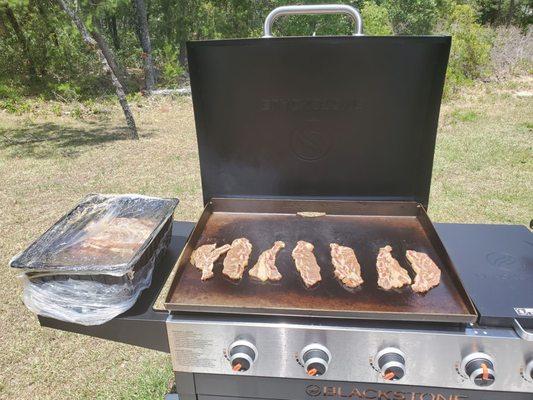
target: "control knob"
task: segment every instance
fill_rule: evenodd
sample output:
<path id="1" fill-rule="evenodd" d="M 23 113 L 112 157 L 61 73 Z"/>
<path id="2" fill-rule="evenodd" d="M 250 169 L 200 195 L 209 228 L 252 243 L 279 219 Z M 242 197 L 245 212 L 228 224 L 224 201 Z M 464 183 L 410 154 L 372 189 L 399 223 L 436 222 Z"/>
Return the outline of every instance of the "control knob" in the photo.
<path id="1" fill-rule="evenodd" d="M 484 353 L 478 353 L 473 353 L 464 358 L 461 364 L 461 369 L 475 385 L 483 387 L 484 386 L 489 386 L 493 384 L 495 380 L 494 361 L 490 356 Z"/>
<path id="2" fill-rule="evenodd" d="M 324 346 L 320 344 L 315 343 L 305 346 L 300 353 L 300 359 L 303 364 L 307 374 L 311 376 L 320 376 L 325 374 L 331 361 L 331 354 L 329 350 Z"/>
<path id="3" fill-rule="evenodd" d="M 376 356 L 375 359 L 382 375 L 385 380 L 390 381 L 396 381 L 402 379 L 406 372 L 406 368 L 405 355 L 402 351 L 396 348 L 390 347 L 382 349 Z"/>
<path id="4" fill-rule="evenodd" d="M 228 354 L 231 365 L 233 371 L 238 372 L 242 372 L 246 371 L 250 368 L 257 358 L 258 354 L 257 348 L 253 344 L 246 340 L 237 340 L 230 345 L 228 349 Z"/>

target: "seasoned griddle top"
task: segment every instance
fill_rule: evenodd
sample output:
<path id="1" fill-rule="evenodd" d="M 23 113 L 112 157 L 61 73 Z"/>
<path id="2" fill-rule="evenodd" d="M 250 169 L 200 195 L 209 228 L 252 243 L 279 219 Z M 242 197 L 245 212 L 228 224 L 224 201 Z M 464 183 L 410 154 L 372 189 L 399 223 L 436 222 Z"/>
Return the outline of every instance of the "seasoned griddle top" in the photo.
<path id="1" fill-rule="evenodd" d="M 446 254 L 424 211 L 414 203 L 305 201 L 215 199 L 206 208 L 178 262 L 177 274 L 167 297 L 166 306 L 168 310 L 211 312 L 309 316 L 443 322 L 473 322 L 476 314 L 458 279 Z M 409 286 L 393 291 L 385 291 L 377 287 L 376 258 L 380 247 L 389 244 L 393 247 L 393 254 L 405 268 L 409 265 L 404 253 L 408 249 L 426 252 L 442 270 L 441 284 L 425 294 L 416 294 Z M 249 239 L 253 246 L 250 262 L 242 280 L 236 283 L 222 276 L 222 259 L 215 264 L 215 277 L 205 282 L 200 281 L 201 272 L 189 263 L 190 252 L 202 244 L 215 243 L 222 245 L 243 236 Z M 329 244 L 334 242 L 354 248 L 362 269 L 362 275 L 365 282 L 361 287 L 354 289 L 345 288 L 334 276 Z M 321 268 L 322 280 L 316 287 L 309 289 L 305 287 L 294 265 L 291 253 L 298 240 L 305 240 L 314 244 L 316 257 Z M 262 283 L 252 279 L 248 274 L 261 252 L 271 247 L 275 240 L 283 240 L 287 246 L 277 256 L 277 266 L 283 277 L 282 281 Z M 327 212 L 325 216 L 310 218 L 295 215 L 299 211 L 314 211 Z M 412 268 L 407 268 L 413 278 Z"/>

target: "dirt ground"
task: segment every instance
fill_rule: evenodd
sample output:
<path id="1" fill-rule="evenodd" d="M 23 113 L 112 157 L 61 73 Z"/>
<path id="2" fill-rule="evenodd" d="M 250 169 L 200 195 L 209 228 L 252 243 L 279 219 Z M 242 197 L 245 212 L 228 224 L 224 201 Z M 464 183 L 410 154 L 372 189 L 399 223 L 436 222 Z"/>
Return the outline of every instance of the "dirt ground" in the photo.
<path id="1" fill-rule="evenodd" d="M 184 97 L 135 100 L 133 106 L 141 137 L 140 141 L 129 141 L 122 127 L 124 123 L 119 109 L 109 101 L 86 105 L 81 104 L 35 103 L 30 113 L 15 115 L 0 111 L 0 211 L 0 290 L 3 300 L 0 304 L 0 399 L 48 399 L 93 398 L 120 399 L 161 397 L 171 376 L 170 360 L 167 355 L 79 335 L 40 328 L 36 319 L 21 303 L 22 288 L 16 272 L 7 267 L 10 258 L 22 250 L 88 193 L 138 193 L 159 196 L 178 196 L 181 201 L 175 219 L 194 221 L 201 211 L 201 188 L 191 99 Z M 479 84 L 465 90 L 453 100 L 444 102 L 441 114 L 434 168 L 429 213 L 434 221 L 511 223 L 529 225 L 533 212 L 533 78 L 527 77 L 504 82 Z"/>

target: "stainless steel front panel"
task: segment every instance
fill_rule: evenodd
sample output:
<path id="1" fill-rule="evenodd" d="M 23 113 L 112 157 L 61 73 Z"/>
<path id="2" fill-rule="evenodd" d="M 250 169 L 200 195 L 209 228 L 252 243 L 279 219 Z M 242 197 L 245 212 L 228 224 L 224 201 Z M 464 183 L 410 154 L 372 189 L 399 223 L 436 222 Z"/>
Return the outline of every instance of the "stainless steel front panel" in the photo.
<path id="1" fill-rule="evenodd" d="M 392 385 L 409 385 L 533 393 L 533 384 L 524 378 L 523 373 L 527 364 L 533 357 L 533 343 L 519 338 L 513 330 L 496 328 L 486 329 L 468 328 L 463 331 L 452 331 L 378 328 L 336 325 L 330 322 L 316 325 L 242 320 L 183 318 L 171 314 L 166 322 L 174 371 L 215 374 L 310 379 L 298 359 L 301 349 L 311 343 L 319 343 L 327 347 L 331 353 L 331 360 L 327 373 L 316 379 L 355 382 L 384 383 Z M 474 352 L 483 352 L 494 358 L 496 381 L 492 386 L 480 388 L 475 385 L 460 371 L 461 359 Z M 386 382 L 373 364 L 375 355 L 384 347 L 396 347 L 405 353 L 406 374 L 400 381 Z M 258 357 L 247 372 L 233 372 L 227 356 L 227 347 L 237 339 L 244 339 L 254 343 L 258 350 Z"/>

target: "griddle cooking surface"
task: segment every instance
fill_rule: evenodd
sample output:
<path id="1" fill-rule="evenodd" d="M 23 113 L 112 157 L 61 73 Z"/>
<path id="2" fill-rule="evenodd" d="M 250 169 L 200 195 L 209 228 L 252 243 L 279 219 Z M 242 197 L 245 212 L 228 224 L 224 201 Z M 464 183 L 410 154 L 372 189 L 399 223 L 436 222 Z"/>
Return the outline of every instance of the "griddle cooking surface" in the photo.
<path id="1" fill-rule="evenodd" d="M 178 271 L 166 301 L 166 308 L 170 310 L 261 314 L 305 315 L 373 319 L 399 319 L 407 321 L 468 322 L 475 320 L 475 312 L 454 276 L 449 260 L 437 251 L 432 241 L 439 239 L 435 234 L 431 239 L 415 210 L 411 215 L 402 208 L 399 216 L 373 215 L 329 215 L 312 218 L 301 217 L 295 214 L 268 212 L 232 212 L 216 211 L 211 213 L 208 205 L 178 263 Z M 379 248 L 389 244 L 393 247 L 393 256 L 414 276 L 405 257 L 405 250 L 410 249 L 425 252 L 440 266 L 442 272 L 441 283 L 426 294 L 416 294 L 408 286 L 398 290 L 386 291 L 378 288 L 375 263 Z M 215 277 L 205 282 L 200 281 L 201 272 L 189 263 L 190 252 L 202 244 L 216 243 L 219 247 L 239 237 L 247 237 L 254 247 L 242 281 L 234 282 L 222 275 L 222 257 L 214 266 Z M 362 268 L 362 275 L 365 282 L 361 287 L 354 289 L 345 288 L 334 276 L 329 244 L 334 242 L 352 247 L 355 251 Z M 315 245 L 314 253 L 321 268 L 322 280 L 316 287 L 308 289 L 303 283 L 294 265 L 291 253 L 298 240 L 307 240 Z M 261 283 L 248 276 L 248 271 L 256 262 L 260 253 L 271 247 L 276 240 L 283 240 L 287 246 L 277 254 L 277 266 L 284 279 L 278 282 Z M 319 202 L 315 207 L 315 211 L 323 211 L 325 202 Z M 372 214 L 366 205 L 360 211 Z M 352 202 L 359 205 L 368 203 Z"/>

